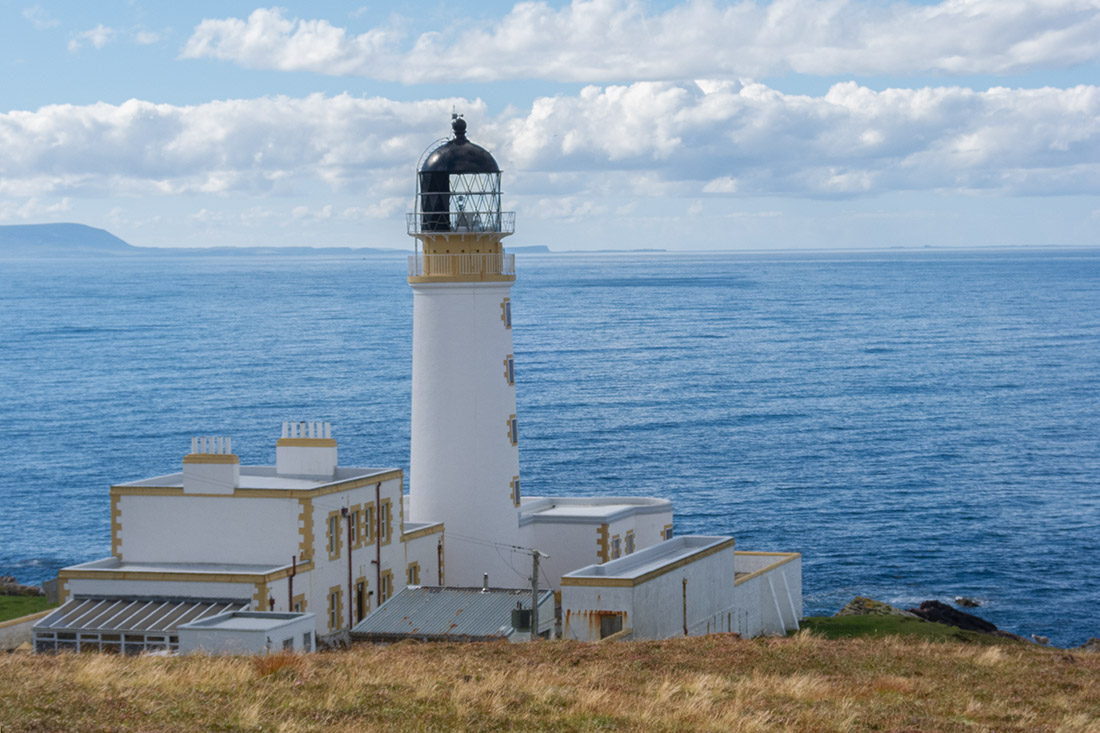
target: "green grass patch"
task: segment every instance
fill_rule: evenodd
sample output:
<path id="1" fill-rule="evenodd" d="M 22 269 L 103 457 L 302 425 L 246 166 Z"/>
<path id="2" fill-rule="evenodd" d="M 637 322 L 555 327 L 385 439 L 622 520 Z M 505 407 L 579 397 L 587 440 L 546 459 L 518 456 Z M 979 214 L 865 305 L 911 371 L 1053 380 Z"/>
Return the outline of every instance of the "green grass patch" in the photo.
<path id="1" fill-rule="evenodd" d="M 829 639 L 840 639 L 862 637 L 905 636 L 937 641 L 962 641 L 993 645 L 1022 643 L 1015 640 L 961 629 L 948 625 L 930 622 L 917 618 L 893 615 L 866 615 L 861 616 L 827 617 L 806 617 L 800 623 L 801 627 L 810 629 L 814 633 Z"/>
<path id="2" fill-rule="evenodd" d="M 39 612 L 56 606 L 59 604 L 50 603 L 45 596 L 18 596 L 0 595 L 0 622 Z"/>

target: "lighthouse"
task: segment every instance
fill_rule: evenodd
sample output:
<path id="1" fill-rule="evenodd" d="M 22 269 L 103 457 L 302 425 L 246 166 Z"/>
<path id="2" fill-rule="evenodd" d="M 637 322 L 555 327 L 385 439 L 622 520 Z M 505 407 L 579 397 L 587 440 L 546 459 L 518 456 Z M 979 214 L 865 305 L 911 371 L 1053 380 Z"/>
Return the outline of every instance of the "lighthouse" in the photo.
<path id="1" fill-rule="evenodd" d="M 501 171 L 491 153 L 467 139 L 465 121 L 459 116 L 452 121 L 453 136 L 427 153 L 417 172 L 415 210 L 407 216 L 407 232 L 417 240 L 417 253 L 410 256 L 408 282 L 414 292 L 410 472 L 410 521 L 431 522 L 446 518 L 446 584 L 454 586 L 480 585 L 486 572 L 495 587 L 524 586 L 528 581 L 513 569 L 508 545 L 519 545 L 520 478 L 513 353 L 511 289 L 515 279 L 514 256 L 504 253 L 502 240 L 514 232 L 514 213 L 501 211 Z"/>

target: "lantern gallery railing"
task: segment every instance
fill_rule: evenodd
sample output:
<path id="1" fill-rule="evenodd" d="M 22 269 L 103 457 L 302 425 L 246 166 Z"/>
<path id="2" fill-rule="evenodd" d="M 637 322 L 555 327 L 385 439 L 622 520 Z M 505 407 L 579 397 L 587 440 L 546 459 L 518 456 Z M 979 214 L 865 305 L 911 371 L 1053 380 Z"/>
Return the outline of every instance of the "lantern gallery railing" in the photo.
<path id="1" fill-rule="evenodd" d="M 514 234 L 515 222 L 515 212 L 495 212 L 481 213 L 469 211 L 441 211 L 437 212 L 407 213 L 407 233 L 411 235 L 424 234 L 442 234 L 495 233 L 505 235 Z"/>
<path id="2" fill-rule="evenodd" d="M 410 277 L 443 277 L 510 276 L 515 275 L 515 254 L 420 254 L 408 256 L 408 273 Z"/>

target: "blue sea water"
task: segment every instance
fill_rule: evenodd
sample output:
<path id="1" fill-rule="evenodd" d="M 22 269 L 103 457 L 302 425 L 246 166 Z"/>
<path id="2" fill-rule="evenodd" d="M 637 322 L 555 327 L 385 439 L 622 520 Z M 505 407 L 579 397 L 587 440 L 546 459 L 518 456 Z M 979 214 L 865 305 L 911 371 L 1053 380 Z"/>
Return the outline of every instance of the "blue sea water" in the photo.
<path id="1" fill-rule="evenodd" d="M 1048 635 L 1058 645 L 1075 645 L 1100 632 L 1100 251 L 1014 251 L 971 253 L 519 255 L 513 303 L 521 461 L 525 494 L 654 494 L 675 500 L 677 533 L 732 533 L 741 549 L 802 551 L 806 614 L 832 613 L 858 593 L 903 605 L 966 594 L 984 600 L 979 613 L 1007 630 Z M 280 422 L 289 419 L 331 420 L 345 465 L 408 467 L 411 305 L 403 258 L 182 257 L 0 262 L 0 573 L 39 583 L 64 566 L 109 554 L 109 484 L 175 471 L 195 434 L 231 435 L 243 463 L 271 463 Z"/>

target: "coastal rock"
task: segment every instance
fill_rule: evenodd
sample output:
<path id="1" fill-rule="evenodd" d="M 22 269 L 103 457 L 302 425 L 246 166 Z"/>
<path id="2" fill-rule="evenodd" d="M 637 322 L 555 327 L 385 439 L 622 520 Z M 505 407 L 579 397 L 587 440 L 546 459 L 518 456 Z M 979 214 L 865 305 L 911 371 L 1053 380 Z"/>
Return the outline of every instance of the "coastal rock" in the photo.
<path id="1" fill-rule="evenodd" d="M 1090 652 L 1091 653 L 1100 653 L 1100 638 L 1090 637 L 1082 646 L 1077 648 L 1078 651 Z"/>
<path id="2" fill-rule="evenodd" d="M 866 597 L 857 596 L 843 608 L 835 614 L 835 617 L 866 615 L 895 615 L 911 617 L 916 615 L 883 602 Z"/>
<path id="3" fill-rule="evenodd" d="M 30 586 L 19 584 L 13 576 L 0 576 L 0 595 L 19 596 L 38 596 L 43 595 L 42 589 L 37 586 Z"/>
<path id="4" fill-rule="evenodd" d="M 990 634 L 999 631 L 997 626 L 981 618 L 954 608 L 939 601 L 929 600 L 921 603 L 919 608 L 913 609 L 908 609 L 912 614 L 929 621 L 953 626 L 967 630 Z"/>
<path id="5" fill-rule="evenodd" d="M 981 606 L 980 601 L 964 596 L 957 596 L 955 599 L 955 604 L 965 608 L 972 608 Z"/>

